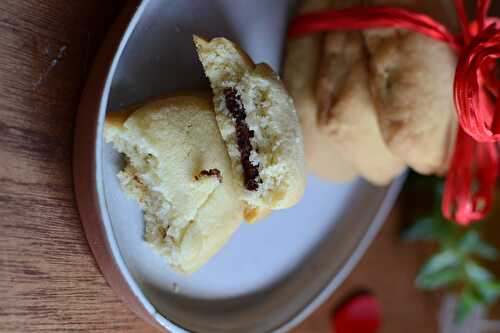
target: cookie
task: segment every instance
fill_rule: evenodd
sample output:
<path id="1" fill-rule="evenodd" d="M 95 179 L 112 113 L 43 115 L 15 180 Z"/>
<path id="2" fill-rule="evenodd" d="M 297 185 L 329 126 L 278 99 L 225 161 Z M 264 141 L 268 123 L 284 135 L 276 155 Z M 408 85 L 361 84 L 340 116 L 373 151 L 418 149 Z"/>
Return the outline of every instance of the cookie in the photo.
<path id="1" fill-rule="evenodd" d="M 323 179 L 333 181 L 349 181 L 358 176 L 351 163 L 349 163 L 335 142 L 330 139 L 328 135 L 318 130 L 318 105 L 316 99 L 317 76 L 319 68 L 319 63 L 322 51 L 323 39 L 324 34 L 314 34 L 287 40 L 283 80 L 294 101 L 300 121 L 304 140 L 307 167 L 310 172 Z M 302 3 L 300 14 L 322 10 L 330 7 L 331 0 L 307 0 Z"/>
<path id="2" fill-rule="evenodd" d="M 378 113 L 380 128 L 385 141 L 392 152 L 403 160 L 412 168 L 422 174 L 442 174 L 447 170 L 456 133 L 457 122 L 454 109 L 453 92 L 453 84 L 457 58 L 453 51 L 449 46 L 418 33 L 397 29 L 374 29 L 363 31 L 370 62 L 370 82 Z M 413 10 L 421 10 L 440 18 L 444 17 L 443 8 L 437 3 L 424 2 L 417 4 L 411 1 L 383 0 L 371 0 L 370 5 L 400 5 Z"/>
<path id="3" fill-rule="evenodd" d="M 326 34 L 320 68 L 317 89 L 318 113 L 318 127 L 335 143 L 337 148 L 363 178 L 376 185 L 386 185 L 405 169 L 405 165 L 403 161 L 392 153 L 384 142 L 379 126 L 375 104 L 370 92 L 368 69 L 368 58 L 364 45 L 363 35 L 359 32 L 353 31 L 351 32 L 330 32 Z"/>
<path id="4" fill-rule="evenodd" d="M 241 198 L 245 204 L 245 220 L 252 222 L 261 215 L 265 215 L 267 211 L 286 208 L 295 204 L 303 194 L 305 186 L 305 169 L 303 141 L 293 102 L 281 81 L 267 64 L 254 64 L 250 58 L 239 46 L 224 38 L 216 38 L 209 41 L 194 35 L 194 41 L 206 75 L 210 81 L 214 96 L 214 107 L 218 125 L 229 154 L 234 174 L 238 177 L 243 188 Z"/>
<path id="5" fill-rule="evenodd" d="M 243 216 L 243 205 L 237 198 L 241 190 L 238 181 L 233 175 L 230 160 L 216 122 L 211 98 L 190 95 L 188 96 L 172 96 L 135 108 L 107 114 L 104 129 L 105 140 L 112 143 L 114 147 L 126 156 L 126 166 L 118 175 L 124 192 L 139 203 L 144 212 L 145 228 L 144 237 L 167 261 L 177 271 L 187 274 L 194 272 L 210 259 L 228 240 L 241 223 Z"/>

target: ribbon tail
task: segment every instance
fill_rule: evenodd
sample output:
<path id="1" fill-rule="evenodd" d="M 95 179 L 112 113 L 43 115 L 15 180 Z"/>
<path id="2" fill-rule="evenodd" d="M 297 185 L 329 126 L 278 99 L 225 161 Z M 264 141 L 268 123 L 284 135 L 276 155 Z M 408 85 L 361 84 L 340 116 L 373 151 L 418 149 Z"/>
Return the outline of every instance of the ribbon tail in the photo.
<path id="1" fill-rule="evenodd" d="M 453 220 L 462 225 L 467 225 L 473 222 L 483 219 L 489 212 L 493 204 L 493 197 L 498 175 L 499 158 L 496 144 L 492 142 L 477 142 L 460 128 L 451 165 L 446 180 L 442 203 L 442 211 L 444 216 L 448 219 Z"/>

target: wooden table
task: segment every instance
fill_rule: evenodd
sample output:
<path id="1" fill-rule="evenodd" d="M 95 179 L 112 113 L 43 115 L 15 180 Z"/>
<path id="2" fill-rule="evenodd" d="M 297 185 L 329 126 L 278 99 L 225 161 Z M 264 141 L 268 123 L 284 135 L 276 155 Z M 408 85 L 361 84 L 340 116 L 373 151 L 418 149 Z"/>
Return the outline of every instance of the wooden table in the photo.
<path id="1" fill-rule="evenodd" d="M 71 167 L 74 119 L 83 85 L 97 49 L 111 23 L 126 0 L 43 0 L 2 0 L 0 4 L 0 233 L 0 332 L 151 332 L 155 331 L 133 315 L 108 286 L 98 270 L 82 232 L 73 194 Z M 348 294 L 359 289 L 370 289 L 380 298 L 384 307 L 385 322 L 383 332 L 435 332 L 438 300 L 435 296 L 419 292 L 413 286 L 414 276 L 426 253 L 416 246 L 399 241 L 400 211 L 397 206 L 379 236 L 353 273 L 338 292 L 321 308 L 298 328 L 295 332 L 328 332 L 328 317 L 332 307 Z"/>

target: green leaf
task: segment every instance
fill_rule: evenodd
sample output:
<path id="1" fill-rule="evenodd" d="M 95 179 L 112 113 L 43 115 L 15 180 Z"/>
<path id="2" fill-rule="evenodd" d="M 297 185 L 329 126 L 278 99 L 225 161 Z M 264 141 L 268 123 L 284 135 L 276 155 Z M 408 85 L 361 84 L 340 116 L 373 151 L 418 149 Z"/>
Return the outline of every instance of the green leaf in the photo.
<path id="1" fill-rule="evenodd" d="M 460 262 L 460 258 L 456 251 L 452 250 L 453 249 L 449 249 L 438 253 L 430 258 L 424 265 L 420 273 L 426 275 L 442 270 L 446 268 L 450 268 L 458 266 Z"/>
<path id="2" fill-rule="evenodd" d="M 449 286 L 454 283 L 461 280 L 461 272 L 456 268 L 448 268 L 432 273 L 423 273 L 419 274 L 416 280 L 417 286 L 423 289 L 433 290 L 434 289 L 440 288 L 445 286 Z"/>
<path id="3" fill-rule="evenodd" d="M 492 246 L 482 241 L 481 240 L 471 252 L 473 254 L 475 254 L 484 259 L 490 260 L 492 261 L 498 259 L 498 250 Z"/>
<path id="4" fill-rule="evenodd" d="M 478 264 L 472 261 L 469 261 L 465 263 L 464 267 L 465 273 L 469 280 L 474 283 L 490 282 L 492 280 L 493 276 L 489 271 L 482 267 Z"/>
<path id="5" fill-rule="evenodd" d="M 460 326 L 464 321 L 476 307 L 481 305 L 481 304 L 474 295 L 471 291 L 465 290 L 459 297 L 457 306 L 455 320 Z"/>
<path id="6" fill-rule="evenodd" d="M 490 304 L 496 301 L 500 295 L 500 282 L 482 282 L 475 285 L 474 284 L 474 289 L 481 299 L 485 304 Z"/>
<path id="7" fill-rule="evenodd" d="M 467 231 L 458 241 L 457 244 L 458 250 L 462 253 L 470 253 L 477 245 L 480 241 L 480 239 L 479 235 L 476 231 L 472 230 L 469 230 L 471 231 Z"/>
<path id="8" fill-rule="evenodd" d="M 458 241 L 458 250 L 463 254 L 476 254 L 481 257 L 485 259 L 493 260 L 497 259 L 498 251 L 493 247 L 481 240 L 481 238 L 478 232 L 474 230 L 469 230 L 471 231 L 466 232 L 464 236 Z"/>
<path id="9" fill-rule="evenodd" d="M 426 217 L 419 220 L 403 232 L 403 238 L 407 240 L 438 240 L 444 236 L 443 229 L 438 220 L 433 217 Z"/>

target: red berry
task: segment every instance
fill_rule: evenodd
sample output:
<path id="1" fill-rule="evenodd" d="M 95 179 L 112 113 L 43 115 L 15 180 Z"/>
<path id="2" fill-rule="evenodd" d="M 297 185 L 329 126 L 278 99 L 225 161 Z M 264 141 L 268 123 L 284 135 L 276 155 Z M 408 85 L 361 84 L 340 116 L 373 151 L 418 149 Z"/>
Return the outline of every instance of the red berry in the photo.
<path id="1" fill-rule="evenodd" d="M 336 333 L 374 333 L 378 331 L 381 323 L 381 307 L 379 302 L 373 295 L 367 294 L 362 294 L 348 300 L 335 311 L 331 318 L 331 323 L 332 331 Z"/>

